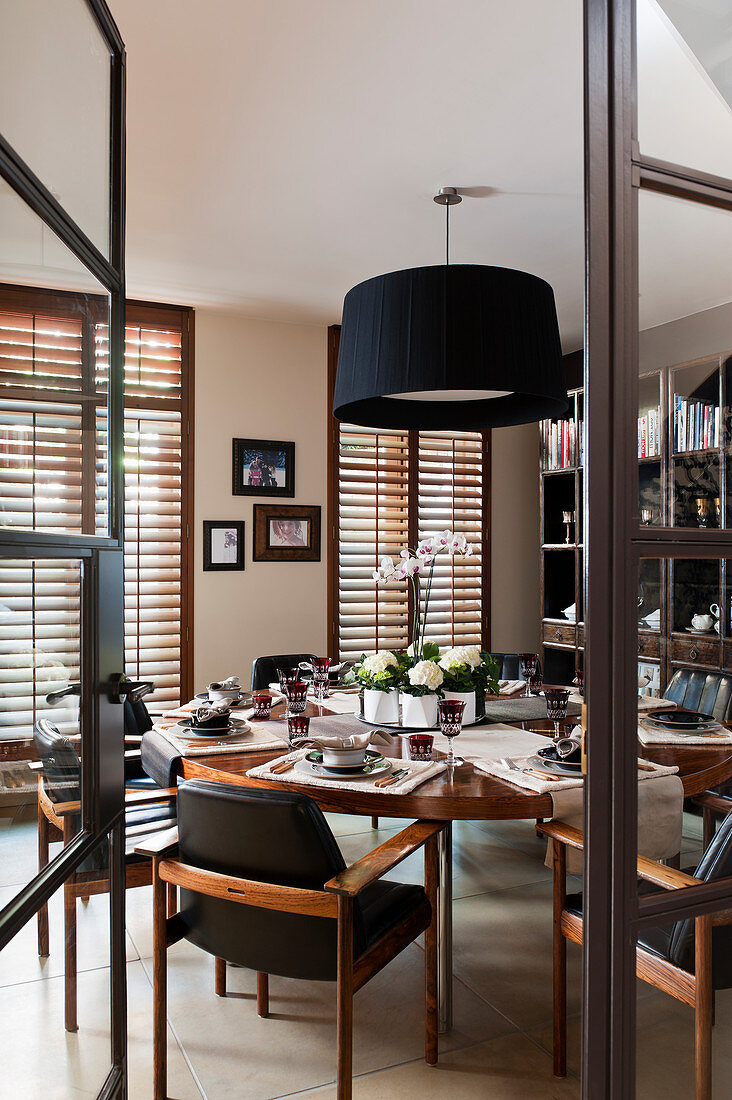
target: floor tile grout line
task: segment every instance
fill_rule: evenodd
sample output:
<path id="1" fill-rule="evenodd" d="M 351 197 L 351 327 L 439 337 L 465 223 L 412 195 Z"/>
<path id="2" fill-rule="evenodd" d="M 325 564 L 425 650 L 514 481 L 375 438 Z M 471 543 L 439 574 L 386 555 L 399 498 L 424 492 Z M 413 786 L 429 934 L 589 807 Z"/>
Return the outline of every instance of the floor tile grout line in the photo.
<path id="1" fill-rule="evenodd" d="M 177 1045 L 203 1100 L 208 1100 L 207 1095 L 192 1062 L 178 1033 L 168 1014 L 166 1014 L 166 1023 L 172 1033 Z M 148 968 L 145 964 L 145 962 L 141 957 L 140 961 L 145 975 L 152 991 L 152 978 Z"/>

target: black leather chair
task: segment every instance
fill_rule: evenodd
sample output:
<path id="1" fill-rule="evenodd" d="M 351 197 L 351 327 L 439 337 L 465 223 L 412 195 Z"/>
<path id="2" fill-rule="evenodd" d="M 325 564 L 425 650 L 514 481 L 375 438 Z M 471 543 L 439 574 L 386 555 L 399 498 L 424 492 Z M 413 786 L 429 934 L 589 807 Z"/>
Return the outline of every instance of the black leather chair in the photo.
<path id="1" fill-rule="evenodd" d="M 217 958 L 217 992 L 225 994 L 225 960 L 258 972 L 258 1012 L 268 1016 L 268 974 L 337 983 L 337 1097 L 342 1100 L 351 1096 L 352 1058 L 352 997 L 364 984 L 425 930 L 426 982 L 426 1061 L 437 1062 L 436 1003 L 436 932 L 437 836 L 444 826 L 438 822 L 416 822 L 347 869 L 335 839 L 320 809 L 309 797 L 296 793 L 250 789 L 203 781 L 191 781 L 178 788 L 178 858 L 166 858 L 170 843 L 142 845 L 145 854 L 154 856 L 154 1096 L 160 1100 L 166 1095 L 166 948 L 184 937 Z M 384 881 L 381 875 L 425 844 L 425 887 Z M 182 886 L 180 912 L 166 920 L 164 883 Z"/>
<path id="2" fill-rule="evenodd" d="M 295 667 L 302 661 L 311 661 L 315 655 L 311 653 L 299 653 L 295 654 L 269 655 L 255 658 L 252 666 L 251 691 L 260 691 L 266 689 L 270 683 L 276 683 L 278 678 L 277 674 L 279 669 Z"/>
<path id="3" fill-rule="evenodd" d="M 641 979 L 694 1008 L 696 1100 L 712 1100 L 711 1066 L 714 990 L 732 988 L 732 916 L 728 910 L 723 913 L 682 920 L 657 928 L 643 929 L 639 935 L 637 951 L 637 974 Z M 537 824 L 537 832 L 550 838 L 553 851 L 554 888 L 554 1074 L 566 1076 L 566 938 L 581 945 L 583 930 L 583 899 L 581 894 L 566 895 L 566 846 L 582 849 L 582 832 L 558 821 Z M 642 857 L 638 858 L 639 893 L 676 889 L 732 876 L 732 815 L 731 811 L 725 817 L 696 867 L 685 871 L 676 870 Z"/>
<path id="4" fill-rule="evenodd" d="M 67 845 L 79 831 L 81 804 L 81 771 L 79 758 L 72 742 L 47 719 L 39 719 L 34 729 L 34 741 L 40 760 L 40 774 L 38 778 L 38 834 L 39 872 L 49 863 L 49 844 L 57 840 Z M 109 892 L 107 845 L 102 844 L 90 854 L 64 883 L 65 955 L 65 1026 L 68 1031 L 77 1031 L 76 901 L 79 897 L 86 902 L 91 894 Z M 152 882 L 151 860 L 136 853 L 135 844 L 175 824 L 175 790 L 165 790 L 153 785 L 153 792 L 133 791 L 126 794 L 126 888 L 148 885 Z M 48 905 L 43 905 L 38 912 L 38 953 L 42 958 L 49 955 Z M 169 901 L 174 903 L 174 890 L 170 891 Z"/>
<path id="5" fill-rule="evenodd" d="M 520 664 L 520 657 L 518 653 L 501 653 L 495 652 L 490 654 L 494 658 L 499 662 L 500 669 L 499 674 L 499 679 L 512 680 L 517 680 L 522 679 Z M 541 664 L 539 663 L 538 670 L 541 675 Z"/>
<path id="6" fill-rule="evenodd" d="M 676 670 L 669 682 L 663 697 L 673 701 L 680 706 L 712 715 L 720 721 L 732 721 L 732 675 L 720 672 L 704 672 L 689 668 Z"/>

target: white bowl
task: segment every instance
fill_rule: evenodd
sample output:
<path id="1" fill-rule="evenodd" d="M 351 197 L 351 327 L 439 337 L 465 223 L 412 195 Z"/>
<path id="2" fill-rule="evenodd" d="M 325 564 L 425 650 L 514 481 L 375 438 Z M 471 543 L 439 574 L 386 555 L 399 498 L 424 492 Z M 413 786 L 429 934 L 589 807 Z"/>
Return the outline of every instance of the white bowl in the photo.
<path id="1" fill-rule="evenodd" d="M 215 704 L 220 704 L 225 703 L 230 704 L 237 701 L 241 694 L 241 688 L 231 689 L 213 689 L 209 688 L 208 691 L 210 701 Z"/>
<path id="2" fill-rule="evenodd" d="M 336 766 L 359 765 L 365 762 L 366 749 L 345 749 L 323 748 L 323 766 Z"/>

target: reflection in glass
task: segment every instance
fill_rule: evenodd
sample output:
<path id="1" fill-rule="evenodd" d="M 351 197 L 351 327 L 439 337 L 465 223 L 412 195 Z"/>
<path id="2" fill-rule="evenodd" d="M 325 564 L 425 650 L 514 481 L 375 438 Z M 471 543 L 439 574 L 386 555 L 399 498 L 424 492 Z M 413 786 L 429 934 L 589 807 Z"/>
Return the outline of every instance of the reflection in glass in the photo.
<path id="1" fill-rule="evenodd" d="M 105 256 L 109 255 L 110 131 L 110 53 L 84 0 L 69 0 L 61 5 L 52 0 L 5 0 L 0 9 L 0 131 L 67 212 Z"/>

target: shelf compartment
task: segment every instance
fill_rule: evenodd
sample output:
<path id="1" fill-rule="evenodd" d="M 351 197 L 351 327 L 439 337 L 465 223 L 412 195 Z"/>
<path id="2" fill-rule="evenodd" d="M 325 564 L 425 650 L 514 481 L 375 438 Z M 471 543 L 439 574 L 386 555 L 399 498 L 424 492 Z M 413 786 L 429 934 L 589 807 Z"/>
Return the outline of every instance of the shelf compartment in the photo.
<path id="1" fill-rule="evenodd" d="M 576 520 L 576 507 L 575 476 L 574 472 L 564 471 L 545 480 L 543 499 L 543 542 L 554 546 L 565 545 L 566 529 L 563 520 L 563 512 L 571 512 L 574 518 L 570 526 L 570 534 L 571 544 L 575 544 L 577 535 Z"/>
<path id="2" fill-rule="evenodd" d="M 575 602 L 576 553 L 561 549 L 543 551 L 543 619 L 566 621 L 561 612 Z"/>
<path id="3" fill-rule="evenodd" d="M 719 528 L 721 524 L 720 499 L 721 495 L 720 459 L 717 450 L 674 454 L 671 466 L 671 479 L 673 522 L 675 527 L 693 527 L 705 529 Z"/>
<path id="4" fill-rule="evenodd" d="M 544 682 L 548 684 L 571 686 L 576 674 L 575 653 L 574 649 L 564 649 L 545 646 L 543 650 L 542 673 Z"/>

